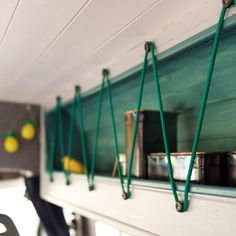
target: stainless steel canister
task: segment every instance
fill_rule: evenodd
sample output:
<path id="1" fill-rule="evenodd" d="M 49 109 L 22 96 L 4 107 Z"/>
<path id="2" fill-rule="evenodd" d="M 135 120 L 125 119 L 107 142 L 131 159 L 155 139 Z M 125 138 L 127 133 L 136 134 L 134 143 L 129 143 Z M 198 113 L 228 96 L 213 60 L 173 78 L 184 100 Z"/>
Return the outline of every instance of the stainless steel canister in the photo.
<path id="1" fill-rule="evenodd" d="M 127 175 L 127 159 L 125 154 L 119 154 L 119 160 L 121 167 L 122 175 L 125 176 Z"/>
<path id="2" fill-rule="evenodd" d="M 214 185 L 218 185 L 227 186 L 227 168 L 226 164 L 227 160 L 227 153 L 210 153 L 198 152 L 195 157 L 193 170 L 191 177 L 191 181 L 196 183 Z M 165 153 L 156 153 L 148 155 L 148 177 L 151 179 L 168 180 L 168 165 L 167 158 Z M 175 180 L 180 181 L 185 181 L 187 176 L 189 166 L 191 158 L 191 153 L 171 153 L 171 159 L 173 170 L 173 175 Z"/>
<path id="3" fill-rule="evenodd" d="M 229 153 L 228 160 L 228 185 L 231 186 L 236 186 L 236 152 L 231 152 L 233 153 Z"/>
<path id="4" fill-rule="evenodd" d="M 141 110 L 139 114 L 138 128 L 137 133 L 136 141 L 134 151 L 132 171 L 132 176 L 144 178 L 148 177 L 147 176 L 147 160 L 146 155 L 147 153 L 164 151 L 164 145 L 163 141 L 161 128 L 160 115 L 158 111 Z M 129 111 L 124 114 L 125 122 L 125 137 L 126 151 L 127 161 L 129 164 L 129 160 L 131 149 L 134 130 L 134 125 L 137 113 L 134 109 L 133 111 Z M 170 150 L 175 151 L 177 144 L 177 114 L 166 112 L 165 116 L 168 123 L 168 128 L 167 130 L 170 143 Z"/>

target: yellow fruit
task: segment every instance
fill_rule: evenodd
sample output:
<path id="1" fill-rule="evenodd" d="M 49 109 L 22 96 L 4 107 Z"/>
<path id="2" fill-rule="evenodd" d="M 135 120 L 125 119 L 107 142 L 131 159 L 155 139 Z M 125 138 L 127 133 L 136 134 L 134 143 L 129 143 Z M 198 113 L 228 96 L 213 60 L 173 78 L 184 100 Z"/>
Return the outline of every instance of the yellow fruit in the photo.
<path id="1" fill-rule="evenodd" d="M 72 158 L 71 159 L 67 156 L 66 155 L 63 159 L 64 165 L 64 170 L 66 171 L 71 170 L 69 171 L 73 173 L 77 173 L 81 174 L 84 173 L 84 167 L 82 163 Z"/>
<path id="2" fill-rule="evenodd" d="M 35 137 L 36 133 L 36 129 L 34 125 L 31 123 L 25 123 L 22 128 L 21 130 L 21 134 L 22 138 L 24 138 L 26 140 L 31 140 Z"/>
<path id="3" fill-rule="evenodd" d="M 9 136 L 5 138 L 4 143 L 4 148 L 6 152 L 10 153 L 14 153 L 18 151 L 19 147 L 19 143 L 16 137 L 12 136 Z"/>

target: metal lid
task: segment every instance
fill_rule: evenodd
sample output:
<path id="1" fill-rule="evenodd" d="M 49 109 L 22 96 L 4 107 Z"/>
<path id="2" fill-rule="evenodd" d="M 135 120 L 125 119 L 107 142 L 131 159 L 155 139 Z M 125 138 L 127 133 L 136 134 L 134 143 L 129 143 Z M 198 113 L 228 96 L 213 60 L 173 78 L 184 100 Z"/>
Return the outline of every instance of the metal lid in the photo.
<path id="1" fill-rule="evenodd" d="M 171 156 L 187 156 L 192 155 L 192 152 L 173 152 L 175 153 L 170 153 Z M 160 152 L 158 153 L 151 153 L 148 155 L 156 155 L 161 156 L 165 155 L 166 157 L 166 153 Z M 212 153 L 202 152 L 197 152 L 196 155 L 203 155 L 210 154 Z"/>
<path id="2" fill-rule="evenodd" d="M 196 156 L 216 156 L 220 157 L 223 156 L 227 156 L 230 154 L 227 152 L 196 152 Z M 192 154 L 192 152 L 174 152 L 169 154 L 171 155 L 169 156 L 191 156 Z M 146 154 L 147 157 L 164 156 L 166 156 L 166 153 L 160 152 L 158 153 L 152 153 Z M 231 153 L 231 154 L 235 154 L 236 156 L 236 151 L 235 153 Z"/>
<path id="3" fill-rule="evenodd" d="M 124 115 L 127 115 L 132 114 L 137 112 L 137 109 L 133 109 L 135 110 L 130 110 L 125 112 Z M 140 113 L 143 113 L 144 110 L 142 109 L 140 109 Z"/>

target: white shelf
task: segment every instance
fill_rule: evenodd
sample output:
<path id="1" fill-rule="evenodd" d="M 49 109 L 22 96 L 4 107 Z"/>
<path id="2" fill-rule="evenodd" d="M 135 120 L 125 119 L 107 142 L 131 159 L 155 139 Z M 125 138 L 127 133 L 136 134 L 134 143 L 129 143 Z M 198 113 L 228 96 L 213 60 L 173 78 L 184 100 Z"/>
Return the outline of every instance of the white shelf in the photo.
<path id="1" fill-rule="evenodd" d="M 100 178 L 95 181 L 96 190 L 89 192 L 87 182 L 85 176 L 72 175 L 72 183 L 69 187 L 65 185 L 65 181 L 64 174 L 57 172 L 55 175 L 55 182 L 50 184 L 48 176 L 45 172 L 42 177 L 42 194 L 43 198 L 63 207 L 68 207 L 87 217 L 107 222 L 135 235 L 160 235 L 164 236 L 171 235 L 193 235 L 212 235 L 216 236 L 229 235 L 234 235 L 234 225 L 236 214 L 236 199 L 198 194 L 190 194 L 190 207 L 188 212 L 184 213 L 177 213 L 175 209 L 174 202 L 171 191 L 149 187 L 137 186 L 132 186 L 132 198 L 128 200 L 123 200 L 121 196 L 121 189 L 119 183 L 115 181 L 108 182 L 105 178 Z"/>
<path id="2" fill-rule="evenodd" d="M 184 213 L 177 213 L 175 209 L 175 205 L 171 190 L 165 189 L 167 184 L 155 183 L 147 182 L 133 181 L 131 199 L 123 200 L 121 189 L 118 179 L 99 177 L 95 177 L 95 190 L 91 192 L 88 189 L 87 178 L 83 175 L 71 175 L 72 184 L 66 187 L 64 174 L 60 172 L 55 172 L 54 176 L 55 180 L 52 184 L 49 180 L 49 177 L 45 170 L 46 157 L 44 146 L 44 129 L 42 125 L 41 134 L 42 139 L 41 142 L 41 194 L 43 198 L 51 202 L 60 206 L 72 209 L 83 216 L 108 223 L 118 228 L 135 236 L 145 236 L 156 235 L 167 236 L 172 235 L 185 236 L 197 236 L 202 235 L 210 236 L 235 235 L 234 226 L 236 215 L 236 201 L 235 194 L 232 189 L 228 190 L 223 188 L 215 189 L 210 188 L 206 191 L 207 187 L 196 186 L 192 188 L 192 192 L 189 196 L 190 200 L 189 210 Z M 229 194 L 227 197 L 208 195 L 206 193 L 210 194 L 225 195 Z M 43 111 L 42 114 L 42 123 L 43 125 Z M 179 192 L 181 198 L 183 193 Z M 205 194 L 199 193 L 204 191 Z"/>

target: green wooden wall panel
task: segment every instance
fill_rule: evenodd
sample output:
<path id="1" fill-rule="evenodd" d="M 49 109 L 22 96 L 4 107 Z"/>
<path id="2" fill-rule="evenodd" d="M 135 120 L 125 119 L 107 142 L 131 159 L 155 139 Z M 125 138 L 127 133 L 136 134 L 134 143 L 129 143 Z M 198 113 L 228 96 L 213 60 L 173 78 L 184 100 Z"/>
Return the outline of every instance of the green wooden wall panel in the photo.
<path id="1" fill-rule="evenodd" d="M 213 32 L 211 27 L 208 31 L 203 32 L 186 42 L 189 46 L 192 39 L 192 45 L 182 51 L 181 47 L 178 54 L 174 48 L 172 57 L 170 52 L 169 56 L 165 58 L 161 54 L 157 58 L 163 58 L 158 63 L 160 78 L 160 82 L 164 104 L 164 109 L 168 111 L 176 111 L 180 112 L 178 119 L 178 147 L 180 151 L 190 151 L 194 135 L 201 97 L 204 88 L 212 44 L 212 36 L 207 36 L 209 31 Z M 236 118 L 236 92 L 235 94 L 236 82 L 235 78 L 236 72 L 236 66 L 234 65 L 236 61 L 236 27 L 230 27 L 225 30 L 221 40 L 211 87 L 209 97 L 208 104 L 199 147 L 200 151 L 226 151 L 235 149 L 236 129 L 236 123 L 234 122 Z M 112 88 L 114 108 L 118 133 L 118 140 L 121 153 L 125 151 L 124 130 L 124 112 L 136 108 L 139 81 L 141 72 L 138 70 L 133 73 L 126 76 L 120 81 L 112 82 Z M 97 172 L 111 171 L 115 159 L 108 99 L 106 94 L 104 98 L 101 125 L 101 133 L 98 147 L 97 164 Z M 97 90 L 83 98 L 83 103 L 85 122 L 85 128 L 89 157 L 91 157 L 95 127 L 97 115 L 98 98 L 99 94 Z M 158 109 L 152 72 L 150 66 L 147 71 L 142 107 L 146 109 Z M 76 145 L 74 152 L 81 153 L 80 145 Z M 66 109 L 68 114 L 70 113 L 71 103 L 68 103 Z M 50 119 L 51 114 L 49 111 L 48 115 Z M 202 35 L 206 35 L 205 40 Z M 77 124 L 77 133 L 78 131 L 78 122 Z M 79 137 L 76 142 L 79 143 Z"/>
<path id="2" fill-rule="evenodd" d="M 226 100 L 221 102 L 211 103 L 207 105 L 204 122 L 203 124 L 200 141 L 198 151 L 207 151 L 211 152 L 218 151 L 231 151 L 236 150 L 236 99 L 231 100 Z M 191 151 L 191 149 L 195 132 L 196 124 L 198 116 L 199 108 L 195 108 L 186 110 L 179 115 L 178 119 L 178 147 L 179 151 Z"/>

